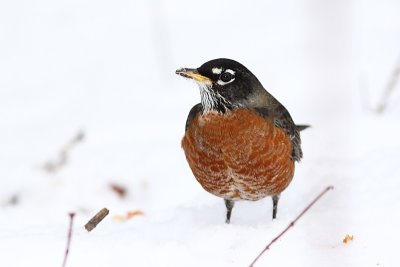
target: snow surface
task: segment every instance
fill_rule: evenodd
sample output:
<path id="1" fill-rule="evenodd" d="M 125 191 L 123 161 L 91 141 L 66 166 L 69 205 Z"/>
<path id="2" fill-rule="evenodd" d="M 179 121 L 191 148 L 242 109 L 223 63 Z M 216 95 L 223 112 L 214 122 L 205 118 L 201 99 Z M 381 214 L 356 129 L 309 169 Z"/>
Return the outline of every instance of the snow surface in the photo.
<path id="1" fill-rule="evenodd" d="M 400 5 L 398 1 L 250 1 L 123 1 L 54 1 L 46 0 L 30 1 L 0 1 L 0 266 L 61 266 L 66 242 L 69 211 L 76 212 L 68 266 L 248 266 L 266 244 L 288 225 L 315 196 L 329 184 L 335 187 L 259 260 L 256 266 L 399 266 L 400 154 L 400 89 L 398 84 L 391 97 L 386 112 L 379 115 L 370 110 L 378 103 L 398 59 L 400 51 Z M 236 59 L 252 70 L 268 90 L 288 108 L 296 122 L 312 124 L 312 128 L 302 133 L 304 159 L 297 167 L 294 181 L 282 195 L 277 220 L 271 221 L 271 200 L 236 203 L 230 225 L 224 224 L 225 208 L 222 200 L 205 192 L 195 180 L 185 160 L 180 143 L 188 110 L 200 100 L 197 86 L 173 74 L 178 67 L 196 67 L 218 56 Z M 49 173 L 41 168 L 45 162 L 56 159 L 60 148 L 82 129 L 86 138 L 71 150 L 66 165 L 57 172 Z M 103 206 L 111 212 L 92 232 L 87 233 L 83 226 Z M 113 216 L 140 209 L 145 214 L 124 222 L 114 221 Z M 109 189 L 110 182 L 127 187 L 128 195 L 123 200 Z M 342 241 L 346 234 L 354 235 L 354 240 L 346 245 Z"/>

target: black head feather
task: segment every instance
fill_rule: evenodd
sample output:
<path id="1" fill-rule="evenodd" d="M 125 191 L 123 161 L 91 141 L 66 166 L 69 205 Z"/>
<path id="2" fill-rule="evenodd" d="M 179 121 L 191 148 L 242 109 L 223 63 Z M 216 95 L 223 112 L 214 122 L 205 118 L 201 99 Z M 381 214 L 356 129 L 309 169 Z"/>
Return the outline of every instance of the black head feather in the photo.
<path id="1" fill-rule="evenodd" d="M 212 81 L 212 85 L 210 89 L 223 97 L 233 106 L 238 106 L 252 94 L 255 88 L 259 87 L 260 83 L 256 77 L 244 66 L 238 62 L 230 59 L 223 58 L 219 58 L 207 62 L 197 69 L 200 74 L 208 78 Z"/>

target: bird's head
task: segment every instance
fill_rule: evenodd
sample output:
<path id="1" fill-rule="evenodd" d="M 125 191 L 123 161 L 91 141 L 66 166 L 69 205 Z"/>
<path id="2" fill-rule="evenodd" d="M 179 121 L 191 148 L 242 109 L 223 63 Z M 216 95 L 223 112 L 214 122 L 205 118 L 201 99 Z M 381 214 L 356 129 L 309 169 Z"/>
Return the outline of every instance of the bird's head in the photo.
<path id="1" fill-rule="evenodd" d="M 244 107 L 251 102 L 251 99 L 262 87 L 257 78 L 244 66 L 238 62 L 230 59 L 221 58 L 209 61 L 205 63 L 197 69 L 183 68 L 177 70 L 176 74 L 195 81 L 200 86 L 201 101 L 203 108 L 203 112 L 217 111 L 223 113 L 238 107 Z"/>

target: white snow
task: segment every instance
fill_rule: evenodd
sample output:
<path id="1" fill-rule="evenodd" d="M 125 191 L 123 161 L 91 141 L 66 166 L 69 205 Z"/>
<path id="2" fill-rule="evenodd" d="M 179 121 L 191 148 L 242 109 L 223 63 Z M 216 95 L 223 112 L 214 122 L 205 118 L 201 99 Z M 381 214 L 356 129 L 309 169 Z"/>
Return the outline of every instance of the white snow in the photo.
<path id="1" fill-rule="evenodd" d="M 400 5 L 398 1 L 251 1 L 214 1 L 190 2 L 181 0 L 165 1 L 49 1 L 0 1 L 0 266 L 61 266 L 66 242 L 69 211 L 76 212 L 68 266 L 248 266 L 269 241 L 282 231 L 321 190 L 330 184 L 336 188 L 323 198 L 284 236 L 268 250 L 255 266 L 400 266 L 398 255 L 400 195 L 400 84 L 395 89 L 383 114 L 370 111 L 379 101 L 400 54 Z M 201 99 L 196 86 L 173 73 L 179 66 L 196 67 L 211 59 L 221 57 L 236 59 L 250 69 L 270 92 L 286 106 L 297 123 L 308 123 L 313 126 L 302 133 L 304 159 L 296 167 L 295 179 L 280 199 L 277 220 L 271 221 L 272 200 L 236 203 L 230 225 L 224 224 L 225 210 L 223 201 L 204 191 L 191 173 L 180 145 L 187 113 Z M 81 130 L 86 134 L 84 140 L 71 149 L 66 165 L 57 172 L 47 173 L 41 168 L 46 161 L 57 160 L 58 150 Z M 92 232 L 87 233 L 83 226 L 97 211 L 106 206 L 111 212 Z M 140 209 L 145 214 L 123 222 L 114 221 L 113 216 Z M 123 200 L 108 188 L 110 183 L 122 184 L 129 192 Z M 230 24 L 230 34 L 214 27 L 223 21 Z M 346 245 L 342 241 L 347 233 L 355 239 Z M 9 203 L 13 196 L 17 203 Z"/>

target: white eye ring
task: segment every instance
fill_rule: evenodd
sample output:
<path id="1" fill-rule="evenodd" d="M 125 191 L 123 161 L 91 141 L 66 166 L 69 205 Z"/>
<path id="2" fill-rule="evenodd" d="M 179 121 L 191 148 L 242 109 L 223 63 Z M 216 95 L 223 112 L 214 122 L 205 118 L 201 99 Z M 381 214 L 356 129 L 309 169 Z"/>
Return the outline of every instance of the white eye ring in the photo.
<path id="1" fill-rule="evenodd" d="M 217 84 L 218 84 L 222 86 L 232 82 L 235 80 L 235 72 L 232 70 L 228 69 L 223 73 L 230 73 L 232 75 L 232 79 L 231 79 L 228 81 L 222 81 L 220 78 L 217 82 Z"/>

